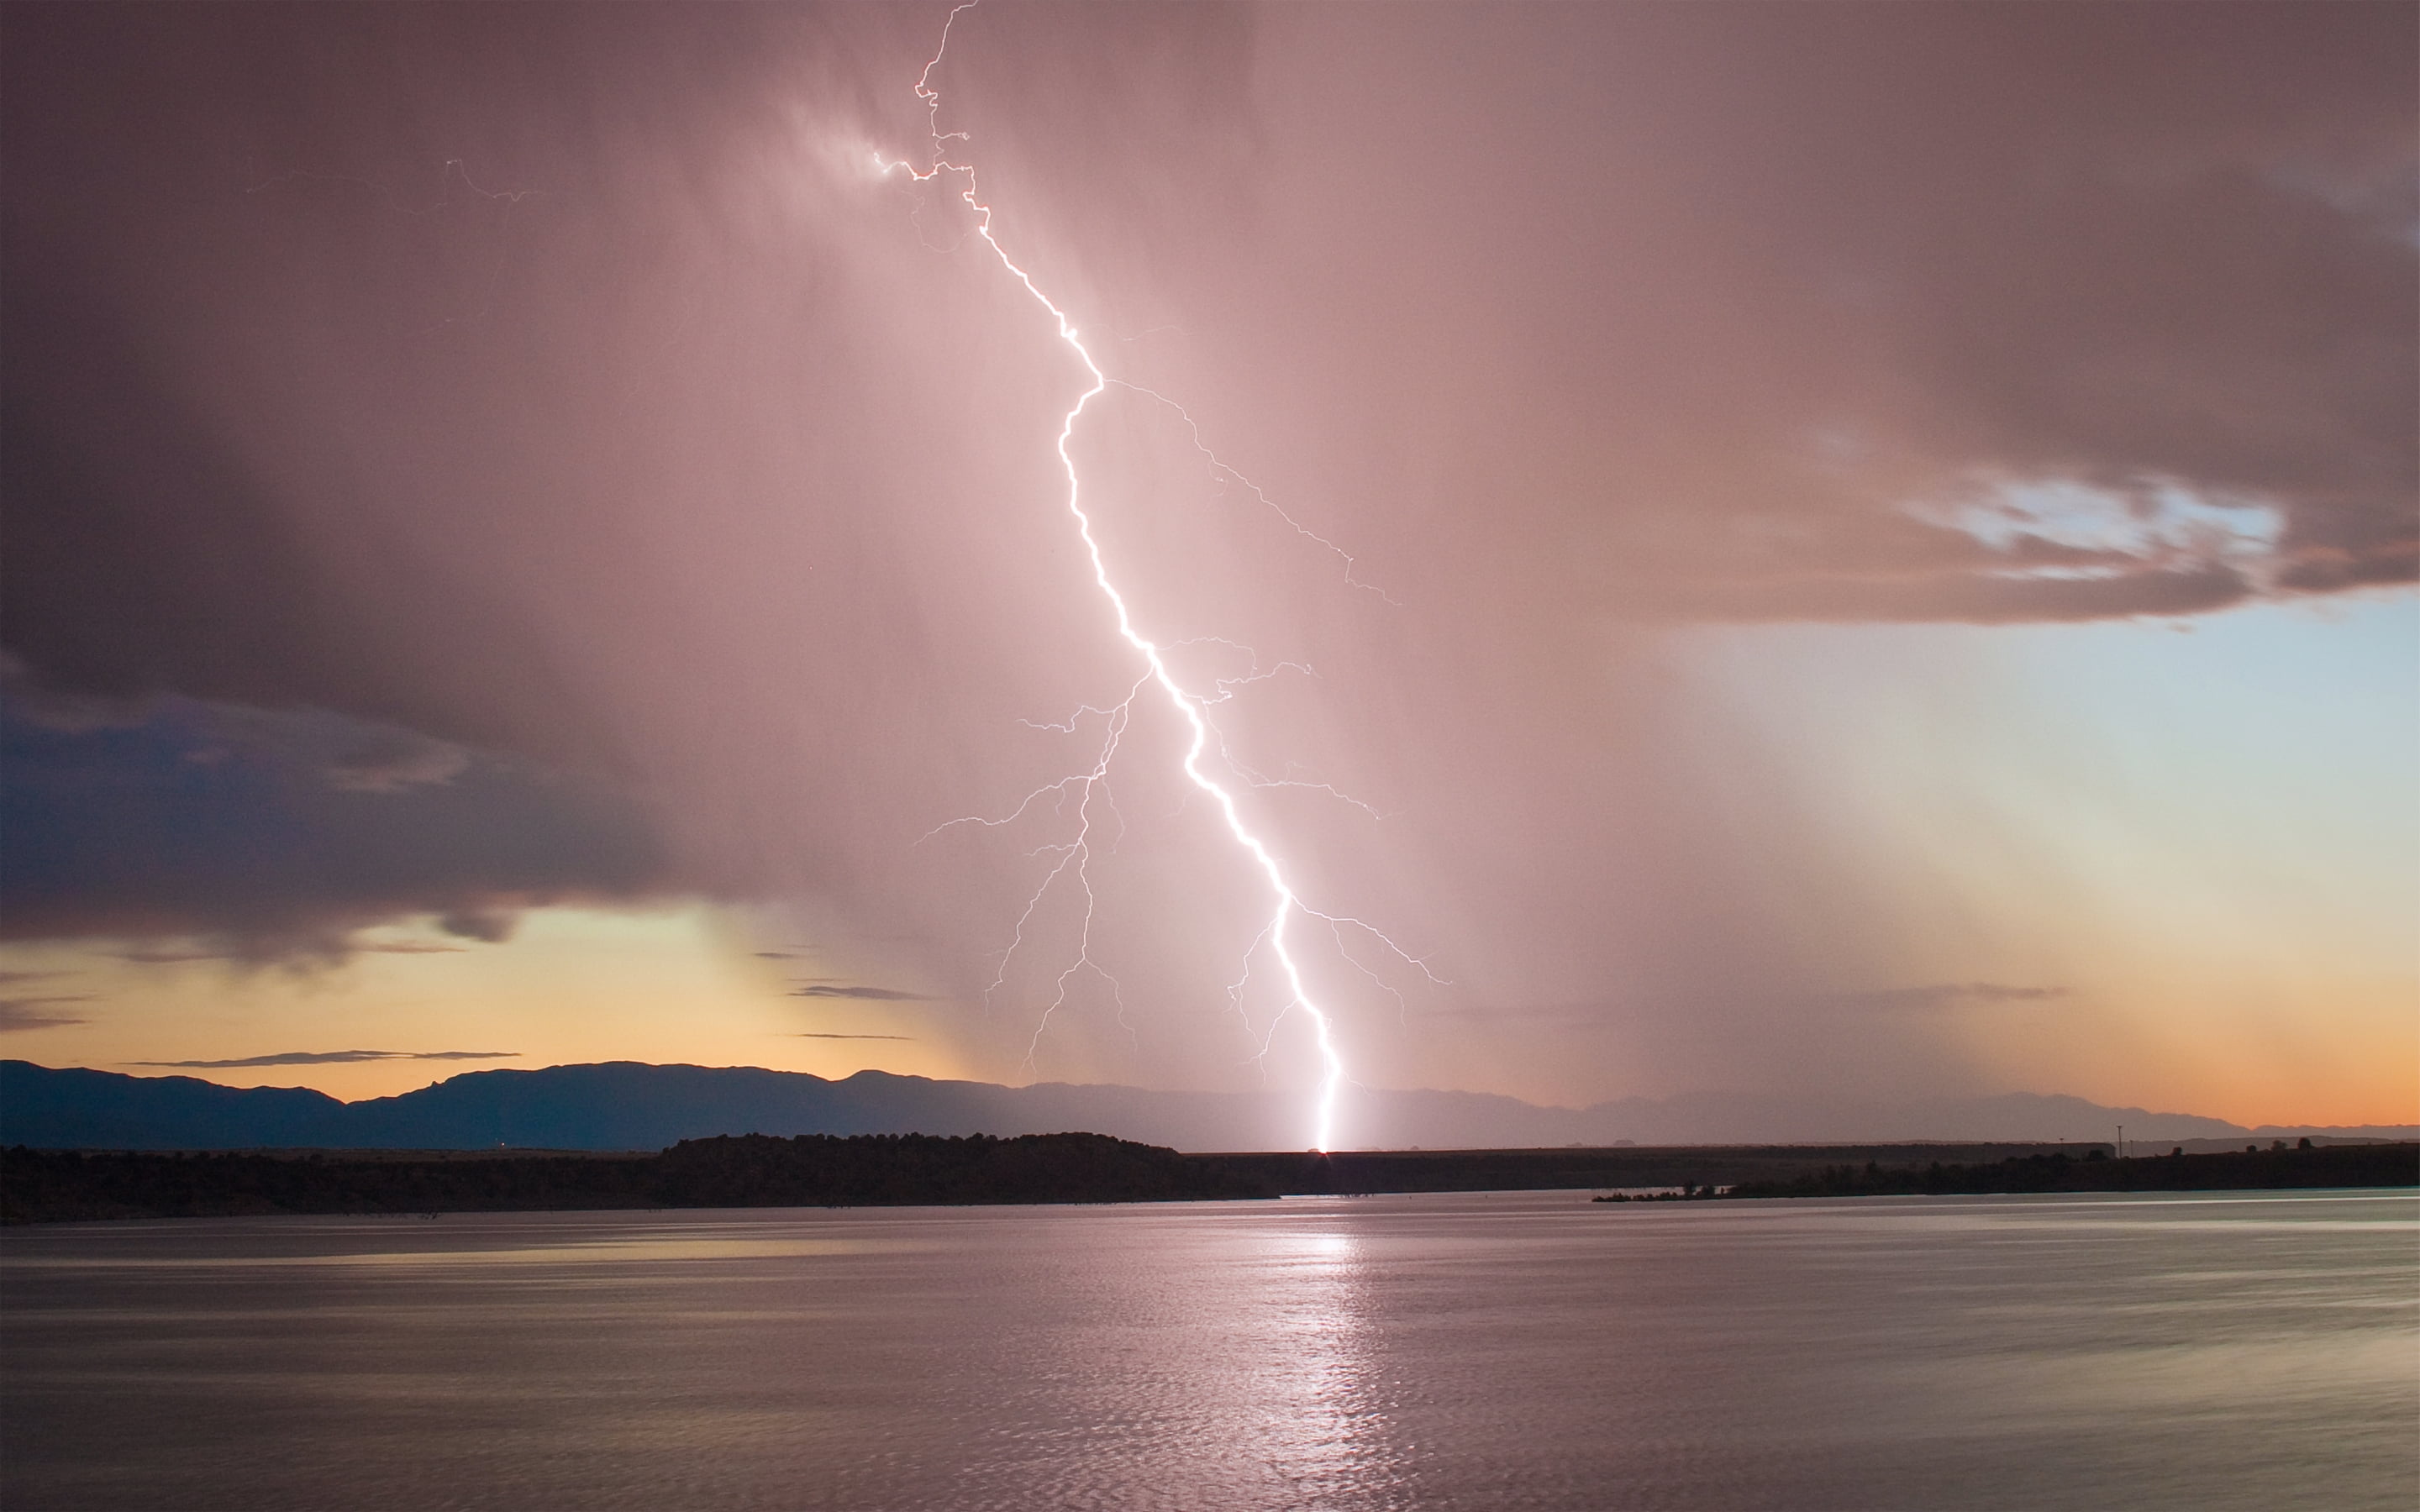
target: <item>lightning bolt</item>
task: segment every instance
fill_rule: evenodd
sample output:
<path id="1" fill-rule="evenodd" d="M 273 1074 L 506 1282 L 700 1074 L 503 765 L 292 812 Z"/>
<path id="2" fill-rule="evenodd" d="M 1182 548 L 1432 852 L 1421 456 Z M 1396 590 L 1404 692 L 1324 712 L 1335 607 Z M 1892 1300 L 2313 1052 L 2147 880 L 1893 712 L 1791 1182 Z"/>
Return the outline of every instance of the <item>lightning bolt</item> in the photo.
<path id="1" fill-rule="evenodd" d="M 1325 784 L 1262 778 L 1235 764 L 1204 711 L 1239 687 L 1289 670 L 1310 672 L 1301 663 L 1281 663 L 1264 671 L 1257 661 L 1242 678 L 1213 679 L 1207 692 L 1192 690 L 1172 672 L 1162 647 L 1138 630 L 1127 598 L 1111 575 L 1085 504 L 1082 478 L 1069 448 L 1087 409 L 1114 384 L 1176 409 L 1218 479 L 1236 481 L 1300 534 L 1342 561 L 1348 584 L 1385 595 L 1353 577 L 1354 557 L 1287 515 L 1263 489 L 1211 453 L 1192 417 L 1164 395 L 1112 378 L 1096 361 L 1064 310 L 1051 300 L 995 236 L 993 208 L 981 198 L 972 162 L 954 161 L 950 144 L 968 144 L 969 132 L 940 130 L 940 95 L 932 83 L 958 18 L 977 5 L 968 0 L 950 10 L 939 45 L 917 80 L 914 91 L 926 107 L 931 153 L 924 166 L 876 158 L 880 173 L 903 173 L 922 184 L 948 175 L 962 184 L 957 194 L 971 214 L 975 234 L 1047 316 L 1091 381 L 1063 418 L 1055 447 L 1066 479 L 1066 507 L 1092 567 L 1094 583 L 1112 612 L 1119 637 L 1140 657 L 1145 669 L 1123 702 L 1107 709 L 1083 707 L 1063 726 L 1042 726 L 1072 733 L 1089 716 L 1106 722 L 1102 744 L 1092 768 L 1035 790 L 1006 817 L 954 820 L 932 833 L 968 823 L 993 828 L 1014 823 L 1047 797 L 1062 809 L 1074 802 L 1078 826 L 1075 840 L 1034 852 L 1058 857 L 1020 917 L 986 998 L 1005 981 L 1010 961 L 1025 944 L 1025 930 L 1044 894 L 1070 871 L 1085 895 L 1081 949 L 1058 978 L 1056 995 L 1035 1029 L 1036 1045 L 1051 1013 L 1065 1004 L 1070 980 L 1088 967 L 1117 985 L 1088 955 L 1094 913 L 1087 868 L 1095 798 L 1105 792 L 1110 766 L 1137 699 L 1155 687 L 1190 733 L 1181 767 L 1186 779 L 1215 804 L 1229 834 L 1264 880 L 1273 904 L 1267 921 L 1244 958 L 1247 981 L 1251 959 L 1264 943 L 1281 968 L 1287 997 L 1269 1031 L 1290 1011 L 1301 1011 L 1312 1025 L 1322 1068 L 1313 1146 L 1325 1152 L 1332 1144 L 1336 1099 L 1347 1074 L 1330 1014 L 1315 1000 L 1290 941 L 1290 927 L 1299 917 L 1360 927 L 1426 974 L 1426 965 L 1363 921 L 1320 913 L 1302 903 L 1270 845 L 1248 824 L 1233 791 L 1204 769 L 1204 757 L 1217 743 L 1220 759 L 1245 787 L 1302 786 L 1340 795 Z M 1240 1008 L 1243 980 L 1229 990 Z"/>

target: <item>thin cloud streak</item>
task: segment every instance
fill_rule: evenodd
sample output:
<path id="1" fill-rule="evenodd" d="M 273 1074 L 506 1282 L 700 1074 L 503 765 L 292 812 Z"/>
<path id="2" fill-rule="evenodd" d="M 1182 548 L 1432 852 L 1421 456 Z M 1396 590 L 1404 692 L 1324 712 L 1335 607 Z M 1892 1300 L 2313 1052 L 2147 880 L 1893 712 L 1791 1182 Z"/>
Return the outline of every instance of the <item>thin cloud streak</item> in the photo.
<path id="1" fill-rule="evenodd" d="M 84 1017 L 49 1011 L 53 1006 L 93 1001 L 89 995 L 45 995 L 0 997 L 0 1033 L 26 1031 L 75 1026 L 90 1022 Z M 34 976 L 41 973 L 23 973 L 11 975 Z"/>
<path id="2" fill-rule="evenodd" d="M 226 1059 L 132 1060 L 122 1064 L 148 1067 L 192 1069 L 225 1069 L 334 1064 L 404 1060 L 427 1061 L 472 1061 L 520 1057 L 519 1052 L 476 1052 L 467 1051 L 403 1052 L 369 1050 L 349 1050 L 327 1052 L 289 1052 Z"/>
<path id="3" fill-rule="evenodd" d="M 1890 1011 L 1917 1011 L 1941 1009 L 1967 1002 L 1992 1004 L 2047 1001 L 2071 995 L 2072 989 L 2061 986 L 2024 986 L 1979 982 L 1940 983 L 1837 995 L 1826 1000 L 1844 1007 Z"/>

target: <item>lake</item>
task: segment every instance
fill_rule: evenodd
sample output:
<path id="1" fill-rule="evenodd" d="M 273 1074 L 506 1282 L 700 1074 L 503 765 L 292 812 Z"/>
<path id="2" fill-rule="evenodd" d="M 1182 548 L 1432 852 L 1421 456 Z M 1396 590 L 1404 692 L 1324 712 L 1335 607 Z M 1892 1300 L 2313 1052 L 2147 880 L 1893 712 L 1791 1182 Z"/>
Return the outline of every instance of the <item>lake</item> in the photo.
<path id="1" fill-rule="evenodd" d="M 120 1508 L 2397 1508 L 2420 1504 L 2420 1197 L 2409 1193 L 2301 1193 L 1592 1204 L 1580 1193 L 1470 1194 L 1122 1207 L 753 1211 L 196 1220 L 22 1228 L 0 1234 L 0 1501 L 14 1512 Z"/>

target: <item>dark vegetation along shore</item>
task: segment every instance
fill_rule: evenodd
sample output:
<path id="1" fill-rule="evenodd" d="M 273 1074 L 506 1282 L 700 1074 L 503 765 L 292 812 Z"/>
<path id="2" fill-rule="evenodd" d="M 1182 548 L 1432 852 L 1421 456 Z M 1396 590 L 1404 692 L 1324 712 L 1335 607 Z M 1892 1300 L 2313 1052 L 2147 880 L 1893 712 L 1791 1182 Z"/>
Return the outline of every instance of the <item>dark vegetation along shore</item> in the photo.
<path id="1" fill-rule="evenodd" d="M 163 1153 L 10 1149 L 0 1155 L 0 1222 L 280 1213 L 489 1211 L 561 1210 L 1152 1201 L 1274 1196 L 1276 1192 L 1171 1150 L 1086 1133 L 1016 1137 L 896 1135 L 721 1136 L 683 1142 L 658 1154 L 287 1151 Z"/>
<path id="2" fill-rule="evenodd" d="M 1012 1137 L 899 1135 L 723 1136 L 685 1141 L 659 1153 L 303 1150 L 171 1153 L 11 1149 L 0 1154 L 0 1222 L 16 1223 L 226 1215 L 1201 1200 L 1448 1191 L 1655 1189 L 1690 1198 L 2407 1186 L 2420 1184 L 2420 1145 L 2379 1143 L 2111 1160 L 2107 1147 L 1887 1146 L 1190 1154 L 1086 1133 Z"/>

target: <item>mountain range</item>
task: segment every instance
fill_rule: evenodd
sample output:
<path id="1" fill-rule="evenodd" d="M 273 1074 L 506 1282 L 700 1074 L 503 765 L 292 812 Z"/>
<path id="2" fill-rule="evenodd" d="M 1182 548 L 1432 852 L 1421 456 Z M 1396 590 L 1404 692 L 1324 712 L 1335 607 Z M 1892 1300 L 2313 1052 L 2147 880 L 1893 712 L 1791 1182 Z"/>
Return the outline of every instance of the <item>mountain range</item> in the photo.
<path id="1" fill-rule="evenodd" d="M 837 1081 L 796 1072 L 620 1062 L 466 1072 L 400 1095 L 347 1103 L 307 1088 L 231 1088 L 187 1076 L 145 1076 L 0 1060 L 0 1145 L 98 1149 L 243 1149 L 247 1148 L 659 1149 L 687 1138 L 746 1134 L 1036 1134 L 1082 1131 L 1187 1150 L 1291 1149 L 1305 1145 L 1306 1110 L 1300 1094 L 1172 1092 L 1109 1085 L 1037 1084 L 1021 1088 L 865 1072 Z M 2174 1144 L 2300 1136 L 2415 1138 L 2415 1126 L 2250 1128 L 2209 1117 L 2103 1106 L 2074 1097 L 2017 1093 L 1892 1103 L 1703 1091 L 1667 1099 L 1626 1098 L 1578 1109 L 1541 1106 L 1502 1096 L 1461 1091 L 1353 1089 L 1340 1102 L 1338 1124 L 1348 1149 L 1513 1149 L 1586 1146 L 1918 1141 L 2108 1141 L 2122 1123 L 2130 1140 Z"/>

